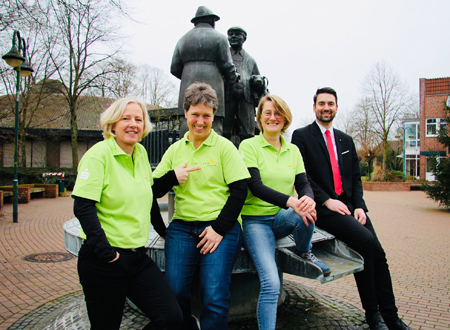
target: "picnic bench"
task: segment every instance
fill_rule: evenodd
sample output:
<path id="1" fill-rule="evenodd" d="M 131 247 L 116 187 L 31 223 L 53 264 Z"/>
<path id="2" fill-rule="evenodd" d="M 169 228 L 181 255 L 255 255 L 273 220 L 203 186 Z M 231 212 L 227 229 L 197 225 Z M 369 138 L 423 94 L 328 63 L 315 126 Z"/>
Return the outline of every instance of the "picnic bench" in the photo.
<path id="1" fill-rule="evenodd" d="M 32 198 L 56 198 L 58 195 L 58 184 L 22 184 L 18 186 L 18 203 L 28 203 Z M 5 197 L 12 200 L 13 190 L 13 185 L 7 186 L 0 186 L 0 191 L 2 192 L 0 196 L 0 204 L 3 205 Z"/>

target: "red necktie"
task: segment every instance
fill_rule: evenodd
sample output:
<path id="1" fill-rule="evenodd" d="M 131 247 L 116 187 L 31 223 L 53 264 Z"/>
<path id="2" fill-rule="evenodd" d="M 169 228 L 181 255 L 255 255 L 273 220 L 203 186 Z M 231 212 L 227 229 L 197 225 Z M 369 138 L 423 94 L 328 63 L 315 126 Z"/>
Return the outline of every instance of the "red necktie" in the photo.
<path id="1" fill-rule="evenodd" d="M 328 150 L 332 167 L 332 168 L 335 190 L 338 196 L 342 193 L 342 187 L 339 169 L 336 158 L 332 141 L 330 131 L 326 129 L 326 138 Z"/>

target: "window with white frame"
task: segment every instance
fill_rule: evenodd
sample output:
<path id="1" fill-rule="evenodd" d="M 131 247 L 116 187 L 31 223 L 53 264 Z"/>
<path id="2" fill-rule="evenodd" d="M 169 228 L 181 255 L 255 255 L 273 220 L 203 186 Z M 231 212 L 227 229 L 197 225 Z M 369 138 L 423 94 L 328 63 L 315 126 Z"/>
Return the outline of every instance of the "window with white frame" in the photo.
<path id="1" fill-rule="evenodd" d="M 426 136 L 429 137 L 436 137 L 438 134 L 441 127 L 446 127 L 446 119 L 444 118 L 431 118 L 426 120 Z"/>

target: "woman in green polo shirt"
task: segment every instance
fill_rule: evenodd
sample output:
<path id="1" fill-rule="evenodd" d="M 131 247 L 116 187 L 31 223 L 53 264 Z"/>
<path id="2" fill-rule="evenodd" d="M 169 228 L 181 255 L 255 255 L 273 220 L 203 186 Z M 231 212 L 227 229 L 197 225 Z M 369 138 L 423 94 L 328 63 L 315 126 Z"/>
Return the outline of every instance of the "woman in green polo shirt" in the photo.
<path id="1" fill-rule="evenodd" d="M 80 222 L 85 239 L 78 255 L 78 273 L 85 297 L 91 329 L 119 329 L 123 313 L 126 296 L 147 315 L 151 321 L 144 329 L 178 329 L 182 319 L 182 314 L 176 299 L 167 281 L 154 261 L 147 255 L 144 247 L 148 240 L 150 227 L 150 220 L 159 235 L 165 237 L 165 226 L 152 191 L 153 177 L 147 154 L 143 146 L 138 143 L 152 129 L 144 103 L 134 99 L 126 98 L 117 100 L 103 112 L 100 119 L 105 140 L 98 143 L 88 150 L 81 160 L 78 169 L 78 175 L 72 196 L 75 200 L 74 205 L 74 213 Z"/>
<path id="2" fill-rule="evenodd" d="M 166 231 L 165 254 L 166 259 L 165 266 L 166 276 L 179 302 L 184 318 L 182 329 L 198 329 L 195 319 L 191 317 L 191 292 L 194 275 L 198 269 L 201 302 L 200 324 L 202 330 L 228 330 L 228 317 L 230 298 L 231 272 L 242 244 L 242 231 L 238 221 L 240 212 L 247 193 L 247 179 L 249 175 L 247 169 L 234 145 L 228 140 L 218 135 L 211 128 L 218 102 L 216 93 L 209 84 L 193 83 L 186 89 L 184 102 L 185 116 L 189 130 L 182 139 L 171 145 L 164 155 L 154 174 L 155 179 L 164 176 L 169 172 L 183 166 L 202 168 L 191 172 L 185 183 L 173 186 L 175 196 L 175 212 L 173 218 Z"/>
<path id="3" fill-rule="evenodd" d="M 252 259 L 259 276 L 261 286 L 257 309 L 257 319 L 260 330 L 275 330 L 278 297 L 280 290 L 280 282 L 275 257 L 275 241 L 288 235 L 293 234 L 295 241 L 297 253 L 303 258 L 321 268 L 325 276 L 330 273 L 330 269 L 313 255 L 311 240 L 313 234 L 316 217 L 315 204 L 312 190 L 307 179 L 302 158 L 298 148 L 294 145 L 286 142 L 282 135 L 289 126 L 292 120 L 292 115 L 288 106 L 281 98 L 273 95 L 267 95 L 260 99 L 256 120 L 261 131 L 260 135 L 241 142 L 239 149 L 251 176 L 248 182 L 249 191 L 241 213 L 243 221 L 244 244 Z M 300 198 L 296 199 L 294 187 Z"/>

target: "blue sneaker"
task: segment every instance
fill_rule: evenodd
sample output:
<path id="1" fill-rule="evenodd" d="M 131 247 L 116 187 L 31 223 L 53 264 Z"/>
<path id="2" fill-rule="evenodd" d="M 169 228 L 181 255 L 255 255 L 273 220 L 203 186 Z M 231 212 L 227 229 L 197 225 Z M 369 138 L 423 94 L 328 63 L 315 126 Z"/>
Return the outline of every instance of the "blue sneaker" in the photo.
<path id="1" fill-rule="evenodd" d="M 311 250 L 310 251 L 302 253 L 300 253 L 300 257 L 309 261 L 313 263 L 321 269 L 325 277 L 331 274 L 331 272 L 330 268 L 321 261 L 313 254 Z"/>

